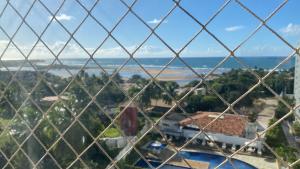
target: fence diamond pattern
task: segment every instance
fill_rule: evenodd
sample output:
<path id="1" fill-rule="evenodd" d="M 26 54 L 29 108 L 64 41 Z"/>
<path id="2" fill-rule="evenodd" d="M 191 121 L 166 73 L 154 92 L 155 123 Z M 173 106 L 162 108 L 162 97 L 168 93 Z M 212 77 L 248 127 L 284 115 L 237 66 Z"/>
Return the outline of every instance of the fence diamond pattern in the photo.
<path id="1" fill-rule="evenodd" d="M 289 1 L 284 1 L 266 18 L 262 18 L 239 0 L 232 1 L 228 0 L 204 23 L 199 20 L 182 5 L 180 0 L 174 0 L 173 5 L 155 26 L 149 24 L 134 10 L 134 6 L 138 4 L 139 0 L 135 0 L 130 3 L 124 0 L 117 0 L 125 9 L 123 14 L 109 26 L 99 19 L 94 13 L 97 7 L 101 6 L 102 1 L 96 0 L 92 6 L 87 6 L 83 0 L 59 1 L 58 8 L 52 9 L 44 0 L 29 0 L 22 10 L 15 6 L 13 0 L 3 0 L 0 16 L 1 19 L 11 10 L 15 18 L 13 25 L 0 25 L 1 32 L 5 35 L 8 41 L 5 48 L 1 50 L 0 62 L 2 66 L 10 75 L 9 81 L 1 82 L 6 86 L 1 93 L 1 97 L 13 111 L 10 119 L 1 132 L 1 137 L 8 134 L 12 141 L 12 152 L 0 149 L 2 159 L 1 164 L 2 168 L 19 168 L 14 162 L 17 156 L 24 157 L 32 168 L 40 168 L 42 163 L 51 165 L 55 168 L 93 168 L 90 164 L 86 163 L 86 153 L 92 149 L 97 149 L 103 153 L 110 162 L 107 168 L 119 168 L 119 162 L 132 151 L 136 152 L 140 157 L 145 160 L 150 168 L 160 168 L 174 157 L 201 134 L 207 135 L 205 129 L 226 113 L 231 112 L 238 114 L 234 106 L 258 87 L 263 86 L 267 89 L 291 111 L 263 131 L 258 133 L 255 139 L 243 146 L 230 155 L 226 154 L 214 141 L 208 137 L 213 144 L 226 158 L 217 168 L 229 161 L 236 169 L 231 159 L 249 145 L 259 139 L 269 130 L 278 125 L 292 114 L 300 105 L 292 106 L 276 93 L 265 81 L 274 72 L 294 56 L 299 54 L 299 49 L 291 44 L 283 37 L 268 25 L 268 21 L 284 7 Z M 175 109 L 179 109 L 184 114 L 188 114 L 181 104 L 187 96 L 193 92 L 201 85 L 205 86 L 208 90 L 219 98 L 227 107 L 222 113 L 207 125 L 197 134 L 179 147 L 176 147 L 167 140 L 168 145 L 176 152 L 168 157 L 163 163 L 155 167 L 149 163 L 137 145 L 151 132 L 157 132 L 161 138 L 168 140 L 158 127 L 158 123 Z M 117 157 L 107 152 L 105 147 L 98 141 L 112 127 L 119 129 L 122 135 L 125 135 L 116 123 L 128 106 L 136 102 L 139 98 L 152 84 L 161 89 L 174 104 L 165 114 L 155 121 L 150 118 L 142 107 L 138 107 L 141 118 L 145 119 L 147 125 L 137 138 L 128 140 L 128 149 L 119 152 Z M 262 76 L 258 74 L 249 66 L 236 56 L 237 51 L 262 28 L 266 29 L 293 51 L 266 75 Z M 229 47 L 206 27 L 216 19 L 223 11 L 229 3 L 236 3 L 244 11 L 260 22 L 259 26 L 234 48 Z M 224 98 L 207 82 L 208 78 L 232 57 L 239 64 L 257 78 L 257 82 L 246 92 L 231 103 Z M 207 34 L 224 48 L 229 53 L 226 57 L 205 75 L 200 74 L 181 57 L 183 51 L 203 33 Z M 189 71 L 193 72 L 200 82 L 181 98 L 177 99 L 160 84 L 157 79 L 175 60 L 183 63 Z M 173 14 L 175 10 L 186 14 L 198 27 L 196 33 L 190 37 L 180 49 L 176 49 L 170 45 L 164 37 L 160 36 L 157 31 L 167 19 Z M 85 63 L 78 72 L 74 73 L 71 68 L 63 67 L 64 71 L 71 76 L 63 88 L 58 90 L 47 81 L 48 74 L 54 66 L 64 65 L 60 57 L 72 43 L 80 47 L 87 57 Z M 139 61 L 137 54 L 149 39 L 153 37 L 160 41 L 174 56 L 156 75 L 151 74 Z M 56 17 L 49 19 L 46 23 L 38 28 L 26 19 L 31 16 L 33 8 L 38 8 L 52 16 L 56 16 L 70 2 L 75 3 L 79 11 L 85 15 L 75 27 L 67 26 Z M 130 62 L 134 62 L 150 78 L 150 82 L 141 87 L 139 92 L 132 96 L 116 82 L 115 77 Z M 49 115 L 55 106 L 67 102 L 63 97 L 70 89 L 73 83 L 80 86 L 79 91 L 88 96 L 87 104 L 78 110 L 65 106 L 65 112 L 69 115 L 71 120 L 58 123 L 52 120 Z M 145 29 L 146 37 L 133 49 L 128 49 L 124 43 L 119 40 L 115 32 L 125 21 L 129 15 L 134 16 Z M 108 40 L 115 42 L 128 57 L 116 71 L 111 74 L 96 60 L 96 56 Z M 117 90 L 121 91 L 128 101 L 122 110 L 116 116 L 111 116 L 103 104 L 98 103 L 97 99 L 109 86 L 115 86 Z M 77 75 L 86 68 L 89 63 L 97 64 L 97 69 L 108 76 L 106 83 L 96 92 L 91 92 L 82 79 L 78 79 Z M 100 31 L 104 32 L 106 36 L 98 42 L 98 46 L 91 50 L 86 47 L 77 36 L 85 24 L 85 20 L 92 20 Z M 99 111 L 103 112 L 110 123 L 106 125 L 103 131 L 96 133 L 92 133 L 88 125 L 81 120 L 91 106 L 95 106 Z M 35 52 L 36 46 L 43 46 L 54 60 L 46 70 L 41 71 L 30 58 Z M 55 95 L 60 98 L 46 108 L 42 107 L 39 102 L 32 97 L 37 90 L 41 90 L 41 86 L 47 88 Z M 28 88 L 19 81 L 20 73 L 24 69 L 25 65 L 29 66 L 38 73 L 38 78 L 32 88 Z M 47 30 L 55 24 L 64 34 L 65 40 L 60 48 L 55 48 L 48 43 L 49 34 Z M 75 143 L 68 139 L 69 132 L 73 132 L 74 128 L 81 130 L 88 138 L 92 140 L 91 144 L 78 150 Z M 16 70 L 12 70 L 2 61 L 8 58 L 7 54 L 10 48 L 15 48 L 19 57 L 24 60 Z M 33 39 L 33 43 L 30 49 L 24 49 L 18 44 L 17 40 L 23 29 L 27 29 Z M 24 106 L 29 103 L 41 114 L 35 119 L 34 123 L 26 121 L 22 113 Z M 41 141 L 40 129 L 45 123 L 49 124 L 56 137 L 55 140 Z M 6 93 L 10 92 L 9 87 L 13 85 L 20 87 L 21 91 L 17 91 L 16 95 L 22 99 L 21 103 L 17 103 L 7 97 Z M 42 153 L 34 157 L 23 148 L 31 142 L 35 142 Z M 271 151 L 281 163 L 290 168 L 300 163 L 300 159 L 292 163 L 288 163 L 282 158 L 264 142 L 265 147 Z M 72 154 L 72 157 L 63 163 L 56 151 L 57 147 L 64 148 L 66 153 Z M 26 131 L 21 138 L 16 138 L 11 131 L 14 127 L 23 127 Z M 14 121 L 19 121 L 21 126 L 14 126 Z M 191 166 L 188 161 L 184 160 L 187 166 Z"/>

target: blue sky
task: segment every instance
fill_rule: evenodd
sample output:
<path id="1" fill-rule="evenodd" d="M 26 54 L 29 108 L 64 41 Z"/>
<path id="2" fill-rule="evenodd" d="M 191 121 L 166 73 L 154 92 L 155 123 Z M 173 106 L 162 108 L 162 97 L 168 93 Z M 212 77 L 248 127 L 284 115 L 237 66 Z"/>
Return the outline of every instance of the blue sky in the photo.
<path id="1" fill-rule="evenodd" d="M 93 57 L 127 57 L 127 55 L 114 39 L 110 37 L 103 43 L 107 33 L 90 15 L 75 33 L 73 33 L 88 13 L 74 0 L 67 0 L 45 32 L 43 31 L 63 0 L 40 0 L 44 5 L 39 2 L 35 3 L 25 19 L 32 29 L 39 35 L 43 34 L 41 38 L 54 54 L 58 54 L 70 36 L 70 32 L 80 44 L 79 46 L 73 38 L 58 57 L 65 58 L 89 57 L 80 47 L 84 47 L 90 54 L 95 53 Z M 204 31 L 189 44 L 181 53 L 181 57 L 226 56 L 230 53 L 209 34 L 212 34 L 232 50 L 258 27 L 261 22 L 234 1 L 232 1 L 207 26 L 208 33 Z M 202 27 L 177 6 L 155 31 L 158 36 L 162 39 L 175 51 L 179 51 Z M 293 50 L 266 28 L 262 27 L 255 35 L 236 51 L 236 55 L 241 56 L 288 56 Z M 266 23 L 289 43 L 295 47 L 299 47 L 300 39 L 300 15 L 299 11 L 300 0 L 289 0 L 287 4 Z M 113 37 L 126 48 L 129 52 L 133 52 L 151 32 L 135 15 L 129 12 L 116 28 L 112 32 Z M 133 5 L 132 10 L 146 23 L 153 29 L 175 4 L 172 0 L 139 0 Z M 101 0 L 90 13 L 108 30 L 111 30 L 128 9 L 120 0 Z M 181 0 L 180 5 L 200 22 L 205 25 L 209 20 L 225 2 L 220 0 Z M 153 34 L 135 54 L 136 57 L 169 57 L 173 56 L 172 52 Z M 260 17 L 265 20 L 284 0 L 241 0 L 241 2 Z M 22 24 L 19 31 L 12 39 L 26 56 L 38 39 L 28 26 Z M 11 6 L 7 6 L 0 18 L 0 25 L 11 38 L 22 20 L 16 13 Z M 43 43 L 39 42 L 29 56 L 30 59 L 36 59 L 52 57 L 51 54 Z M 33 0 L 11 0 L 11 5 L 15 7 L 24 18 Z M 10 45 L 8 49 L 3 55 L 2 59 L 19 59 L 23 58 L 14 45 Z M 8 38 L 4 32 L 0 30 L 0 52 L 2 53 L 8 43 Z M 96 0 L 80 0 L 85 7 L 90 10 Z M 0 11 L 4 9 L 5 1 L 0 1 Z M 126 0 L 127 5 L 132 5 L 132 0 Z M 64 30 L 59 21 L 68 31 Z M 97 49 L 101 43 L 101 48 Z"/>

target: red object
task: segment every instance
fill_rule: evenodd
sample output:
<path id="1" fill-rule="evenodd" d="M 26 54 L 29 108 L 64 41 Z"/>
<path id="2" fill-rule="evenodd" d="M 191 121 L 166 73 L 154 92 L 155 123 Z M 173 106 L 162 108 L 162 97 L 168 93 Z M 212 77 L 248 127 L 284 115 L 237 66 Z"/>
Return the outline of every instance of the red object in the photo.
<path id="1" fill-rule="evenodd" d="M 122 114 L 120 118 L 120 126 L 123 131 L 124 132 L 126 136 L 135 136 L 137 133 L 137 115 L 138 111 L 136 107 L 127 107 L 123 113 Z M 122 111 L 124 108 L 125 107 L 121 107 L 120 110 Z"/>

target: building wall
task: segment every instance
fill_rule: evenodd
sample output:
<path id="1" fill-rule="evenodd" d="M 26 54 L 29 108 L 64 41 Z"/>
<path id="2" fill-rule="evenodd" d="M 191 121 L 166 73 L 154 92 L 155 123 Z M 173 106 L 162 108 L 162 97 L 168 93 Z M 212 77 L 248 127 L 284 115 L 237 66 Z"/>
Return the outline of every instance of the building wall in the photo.
<path id="1" fill-rule="evenodd" d="M 300 105 L 300 58 L 297 54 L 296 58 L 295 73 L 295 78 L 294 82 L 295 82 L 294 88 L 294 92 L 296 101 L 296 105 Z M 298 108 L 298 110 L 296 112 L 296 116 L 299 121 L 300 121 L 300 108 Z"/>
<path id="2" fill-rule="evenodd" d="M 120 118 L 120 126 L 123 131 L 124 132 L 126 136 L 135 136 L 137 133 L 137 126 L 138 128 L 137 119 L 137 113 L 138 111 L 136 107 L 127 107 L 125 111 L 123 113 Z M 123 109 L 123 107 L 121 107 L 120 110 L 121 112 Z"/>
<path id="3" fill-rule="evenodd" d="M 186 138 L 192 138 L 197 134 L 200 132 L 198 131 L 186 129 L 181 129 L 178 124 L 169 120 L 168 121 L 164 120 L 163 119 L 159 126 L 161 131 L 166 134 L 171 135 L 176 137 L 180 136 Z M 236 136 L 230 136 L 219 133 L 214 133 L 206 132 L 207 136 L 209 136 L 210 139 L 215 141 L 224 143 L 229 144 L 238 145 L 242 146 L 251 141 L 252 139 Z M 261 150 L 263 148 L 262 143 L 259 139 L 258 141 L 256 141 L 252 144 L 249 146 L 255 147 Z M 203 134 L 201 134 L 196 138 L 210 140 Z M 170 124 L 167 126 L 162 124 Z"/>
<path id="4" fill-rule="evenodd" d="M 204 138 L 209 141 L 210 140 L 206 137 L 208 136 L 211 140 L 218 142 L 229 144 L 237 145 L 242 146 L 251 141 L 253 139 L 249 139 L 237 136 L 230 136 L 219 133 L 214 133 L 206 132 L 207 135 L 205 136 L 204 134 L 200 134 L 197 138 L 201 139 L 205 139 Z M 187 130 L 183 129 L 183 137 L 187 138 L 191 138 L 195 136 L 195 135 L 200 132 L 198 131 Z M 254 142 L 249 146 L 255 147 L 261 150 L 262 148 L 262 144 L 259 140 Z"/>
<path id="5" fill-rule="evenodd" d="M 171 135 L 178 137 L 182 136 L 182 132 L 178 124 L 178 122 L 175 122 L 171 120 L 161 120 L 159 124 L 159 127 L 162 132 L 166 134 Z"/>

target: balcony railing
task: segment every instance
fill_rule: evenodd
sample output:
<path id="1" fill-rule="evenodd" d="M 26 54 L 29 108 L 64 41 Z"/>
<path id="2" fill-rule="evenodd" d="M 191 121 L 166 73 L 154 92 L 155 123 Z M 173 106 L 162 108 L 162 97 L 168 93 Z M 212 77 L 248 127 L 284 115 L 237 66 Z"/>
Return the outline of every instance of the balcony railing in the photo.
<path id="1" fill-rule="evenodd" d="M 222 160 L 215 164 L 214 168 L 221 168 L 227 166 L 234 168 L 241 168 L 240 159 L 249 167 L 266 167 L 278 161 L 279 166 L 287 168 L 299 168 L 300 160 L 299 145 L 291 146 L 294 136 L 286 134 L 283 122 L 297 123 L 294 114 L 299 108 L 299 101 L 294 102 L 294 98 L 286 95 L 295 81 L 295 96 L 300 95 L 297 85 L 298 70 L 299 66 L 284 67 L 299 58 L 299 47 L 289 41 L 268 23 L 275 15 L 281 12 L 290 1 L 282 1 L 265 19 L 241 0 L 225 0 L 212 14 L 206 22 L 199 18 L 180 0 L 169 1 L 169 7 L 159 7 L 165 11 L 161 17 L 150 22 L 144 19 L 141 12 L 147 3 L 140 0 L 129 2 L 122 0 L 114 0 L 114 8 L 107 6 L 107 1 L 64 0 L 60 1 L 36 0 L 25 1 L 3 0 L 0 4 L 0 90 L 0 168 L 34 168 L 161 168 L 169 165 L 193 168 L 206 166 L 207 162 L 186 157 L 186 152 L 203 152 L 220 156 Z M 241 49 L 263 29 L 290 51 L 268 70 L 255 68 L 238 54 Z M 232 4 L 257 22 L 258 26 L 233 47 L 224 42 L 230 40 L 220 38 L 218 33 L 211 31 L 210 26 Z M 208 69 L 198 69 L 193 58 L 184 57 L 188 48 L 199 41 L 197 39 L 204 34 L 221 48 L 227 55 L 215 58 L 213 65 Z M 194 33 L 186 32 L 168 37 L 160 35 L 160 28 L 167 24 L 170 17 L 176 17 L 178 13 L 184 14 L 185 19 L 177 19 L 184 27 L 187 21 L 196 28 Z M 162 60 L 144 57 L 152 50 L 157 54 L 169 55 Z M 120 38 L 119 34 L 126 34 L 126 30 L 132 33 L 142 33 L 139 37 Z M 164 51 L 148 45 L 149 41 L 160 43 Z M 81 16 L 77 18 L 64 14 L 65 11 L 78 12 Z M 105 20 L 98 12 L 105 9 L 109 16 Z M 120 58 L 105 58 L 115 51 Z M 158 60 L 163 63 L 155 69 L 151 68 Z M 272 117 L 267 117 L 264 110 L 273 112 Z M 179 41 L 182 45 L 179 49 L 172 41 Z M 130 24 L 139 25 L 134 28 L 123 27 Z M 236 66 L 225 70 L 224 65 Z M 164 30 L 170 33 L 178 28 Z M 107 43 L 116 45 L 109 49 Z M 180 65 L 180 70 L 170 69 Z M 66 19 L 75 23 L 67 24 Z M 252 158 L 257 159 L 257 163 L 253 162 Z M 118 10 L 115 16 L 113 10 Z M 199 10 L 206 10 L 199 6 Z M 272 107 L 267 110 L 266 105 Z"/>

